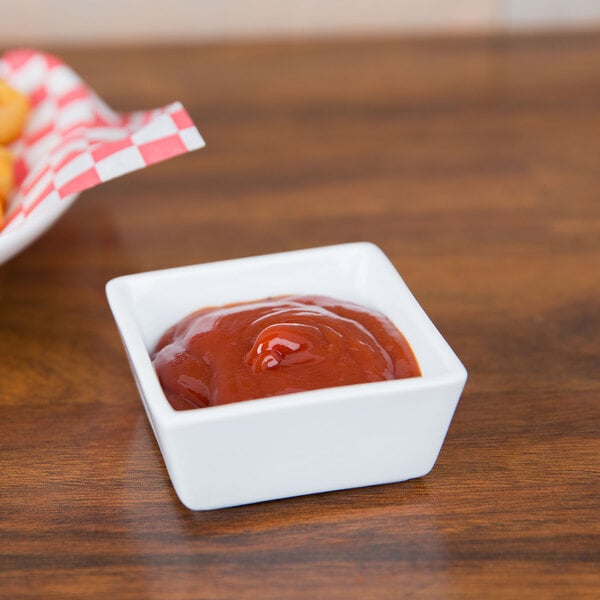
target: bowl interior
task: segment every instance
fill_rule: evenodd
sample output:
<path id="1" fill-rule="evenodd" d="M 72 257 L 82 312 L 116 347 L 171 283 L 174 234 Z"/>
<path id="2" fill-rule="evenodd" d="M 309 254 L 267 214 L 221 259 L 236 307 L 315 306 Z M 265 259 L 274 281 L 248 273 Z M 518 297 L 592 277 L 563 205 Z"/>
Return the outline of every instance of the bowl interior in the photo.
<path id="1" fill-rule="evenodd" d="M 255 300 L 270 296 L 293 294 L 321 294 L 355 302 L 367 307 L 379 310 L 389 317 L 406 337 L 418 360 L 423 376 L 444 375 L 461 364 L 418 304 L 394 267 L 380 249 L 369 243 L 355 243 L 218 262 L 125 276 L 109 282 L 108 293 L 118 321 L 118 311 L 140 335 L 146 352 L 151 352 L 160 337 L 168 327 L 196 309 L 235 302 Z"/>

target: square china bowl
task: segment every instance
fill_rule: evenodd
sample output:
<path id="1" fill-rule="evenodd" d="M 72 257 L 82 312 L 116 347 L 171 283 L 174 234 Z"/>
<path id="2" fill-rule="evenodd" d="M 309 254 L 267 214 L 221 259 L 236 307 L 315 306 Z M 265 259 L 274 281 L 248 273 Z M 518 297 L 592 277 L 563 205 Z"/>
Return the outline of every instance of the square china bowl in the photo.
<path id="1" fill-rule="evenodd" d="M 159 445 L 174 488 L 183 504 L 192 509 L 213 509 L 306 494 L 401 481 L 426 475 L 435 463 L 467 377 L 465 368 L 433 325 L 381 249 L 369 243 L 353 243 L 134 274 L 113 279 L 107 285 L 107 295 L 149 420 Z M 148 355 L 168 327 L 198 308 L 288 294 L 320 294 L 355 302 L 379 310 L 388 316 L 408 339 L 422 371 L 422 377 L 323 389 L 187 411 L 174 411 L 166 399 Z"/>

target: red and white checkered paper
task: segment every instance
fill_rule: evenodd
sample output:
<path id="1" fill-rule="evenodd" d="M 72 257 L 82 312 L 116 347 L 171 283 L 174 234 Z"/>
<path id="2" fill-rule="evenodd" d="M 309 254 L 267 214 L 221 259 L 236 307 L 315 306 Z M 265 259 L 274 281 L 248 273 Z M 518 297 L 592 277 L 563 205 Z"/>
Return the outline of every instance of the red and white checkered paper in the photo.
<path id="1" fill-rule="evenodd" d="M 10 199 L 4 227 L 0 235 L 22 226 L 30 216 L 53 204 L 70 200 L 83 191 L 101 183 L 158 162 L 205 146 L 203 139 L 183 106 L 178 101 L 162 108 L 125 114 L 115 112 L 105 104 L 81 78 L 56 57 L 32 50 L 13 50 L 0 57 L 0 77 L 30 98 L 31 110 L 25 129 L 19 140 L 9 146 L 15 157 L 15 190 Z"/>

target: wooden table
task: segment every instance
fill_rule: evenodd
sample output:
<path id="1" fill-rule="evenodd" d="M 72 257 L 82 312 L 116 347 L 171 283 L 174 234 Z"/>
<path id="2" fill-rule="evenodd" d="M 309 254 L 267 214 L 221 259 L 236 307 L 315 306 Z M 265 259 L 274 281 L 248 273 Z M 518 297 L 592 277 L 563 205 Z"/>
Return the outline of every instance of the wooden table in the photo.
<path id="1" fill-rule="evenodd" d="M 0 269 L 0 596 L 4 598 L 321 598 L 591 598 L 600 595 L 599 487 L 600 171 L 600 34 L 452 39 L 267 43 L 166 48 L 56 49 L 117 110 L 155 107 L 179 98 L 187 107 L 207 140 L 207 148 L 89 190 L 40 240 Z M 137 393 L 104 293 L 104 284 L 114 276 L 159 268 L 357 240 L 381 245 L 471 374 L 437 464 L 428 477 L 404 483 L 311 496 L 211 512 L 188 512 L 175 497 Z"/>

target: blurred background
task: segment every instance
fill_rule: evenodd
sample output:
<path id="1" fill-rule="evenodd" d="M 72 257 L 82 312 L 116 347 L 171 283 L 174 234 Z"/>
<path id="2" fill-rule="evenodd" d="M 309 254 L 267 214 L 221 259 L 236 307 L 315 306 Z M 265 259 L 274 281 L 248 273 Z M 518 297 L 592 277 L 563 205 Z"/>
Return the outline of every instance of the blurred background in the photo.
<path id="1" fill-rule="evenodd" d="M 217 2 L 208 0 L 46 0 L 0 0 L 0 38 L 2 46 L 19 45 L 50 45 L 116 43 L 196 42 L 206 40 L 321 36 L 438 33 L 580 28 L 594 27 L 600 23 L 600 0 L 584 0 L 345 0 L 224 0 Z"/>

